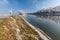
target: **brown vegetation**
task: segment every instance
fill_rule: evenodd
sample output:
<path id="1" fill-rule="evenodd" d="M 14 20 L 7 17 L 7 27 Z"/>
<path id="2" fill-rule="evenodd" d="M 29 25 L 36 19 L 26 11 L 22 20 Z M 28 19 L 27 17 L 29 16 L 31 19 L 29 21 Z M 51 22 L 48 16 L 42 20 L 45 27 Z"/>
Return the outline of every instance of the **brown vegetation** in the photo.
<path id="1" fill-rule="evenodd" d="M 43 40 L 35 30 L 30 27 L 28 27 L 30 26 L 26 24 L 26 23 L 22 18 L 22 16 L 18 15 L 15 15 L 11 16 L 7 18 L 3 19 L 3 20 L 4 21 L 0 22 L 0 40 Z"/>

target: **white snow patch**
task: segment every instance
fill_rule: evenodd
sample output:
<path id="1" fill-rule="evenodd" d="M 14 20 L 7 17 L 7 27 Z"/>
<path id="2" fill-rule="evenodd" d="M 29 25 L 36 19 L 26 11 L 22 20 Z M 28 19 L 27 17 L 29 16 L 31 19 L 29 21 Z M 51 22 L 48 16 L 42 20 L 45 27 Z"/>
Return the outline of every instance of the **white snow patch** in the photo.
<path id="1" fill-rule="evenodd" d="M 19 27 L 18 29 L 17 27 L 16 32 L 20 32 Z"/>
<path id="2" fill-rule="evenodd" d="M 19 33 L 20 31 L 18 27 L 16 30 L 16 39 L 18 40 L 22 40 L 22 38 L 20 34 Z"/>

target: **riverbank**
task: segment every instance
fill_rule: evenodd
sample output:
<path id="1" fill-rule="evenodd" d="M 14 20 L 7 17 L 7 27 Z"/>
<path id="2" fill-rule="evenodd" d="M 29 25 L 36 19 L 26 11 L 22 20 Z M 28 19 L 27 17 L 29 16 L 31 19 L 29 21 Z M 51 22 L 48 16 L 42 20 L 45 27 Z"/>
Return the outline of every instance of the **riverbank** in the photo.
<path id="1" fill-rule="evenodd" d="M 37 31 L 34 30 L 36 29 L 34 29 L 27 24 L 22 18 L 22 16 L 18 15 L 13 15 L 9 16 L 6 18 L 2 20 L 4 21 L 0 22 L 0 40 L 44 40 L 46 39 L 42 38 L 41 37 Z"/>
<path id="2" fill-rule="evenodd" d="M 47 33 L 46 35 L 40 28 L 39 30 L 32 25 L 27 21 L 26 20 L 23 16 L 23 20 L 32 28 L 37 32 L 38 32 L 41 37 L 45 40 L 53 40 L 49 37 L 48 37 Z"/>

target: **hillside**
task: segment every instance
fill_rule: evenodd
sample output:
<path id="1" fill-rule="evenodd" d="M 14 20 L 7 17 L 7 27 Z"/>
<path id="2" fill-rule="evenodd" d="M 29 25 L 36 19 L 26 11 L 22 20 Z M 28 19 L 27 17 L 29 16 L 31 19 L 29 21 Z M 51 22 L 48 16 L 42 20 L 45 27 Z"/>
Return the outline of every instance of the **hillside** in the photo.
<path id="1" fill-rule="evenodd" d="M 43 9 L 33 13 L 29 13 L 29 15 L 36 15 L 47 16 L 60 16 L 60 6 L 55 6 L 57 7 L 52 7 L 54 8 L 50 7 L 52 8 Z"/>
<path id="2" fill-rule="evenodd" d="M 28 27 L 30 26 L 25 23 L 27 22 L 23 22 L 25 21 L 21 18 L 23 17 L 19 15 L 14 15 L 10 16 L 4 19 L 1 19 L 4 21 L 0 22 L 0 40 L 43 40 L 35 30 L 30 27 Z"/>

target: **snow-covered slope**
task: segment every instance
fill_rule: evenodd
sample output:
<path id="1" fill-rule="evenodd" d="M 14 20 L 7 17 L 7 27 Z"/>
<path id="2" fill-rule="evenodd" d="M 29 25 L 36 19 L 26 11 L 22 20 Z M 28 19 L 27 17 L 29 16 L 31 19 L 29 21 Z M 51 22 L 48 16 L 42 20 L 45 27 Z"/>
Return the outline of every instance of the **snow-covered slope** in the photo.
<path id="1" fill-rule="evenodd" d="M 50 8 L 39 10 L 43 12 L 46 11 L 51 12 L 52 11 L 59 12 L 60 10 L 60 6 L 56 6 L 56 7 L 51 8 L 53 7 Z"/>

